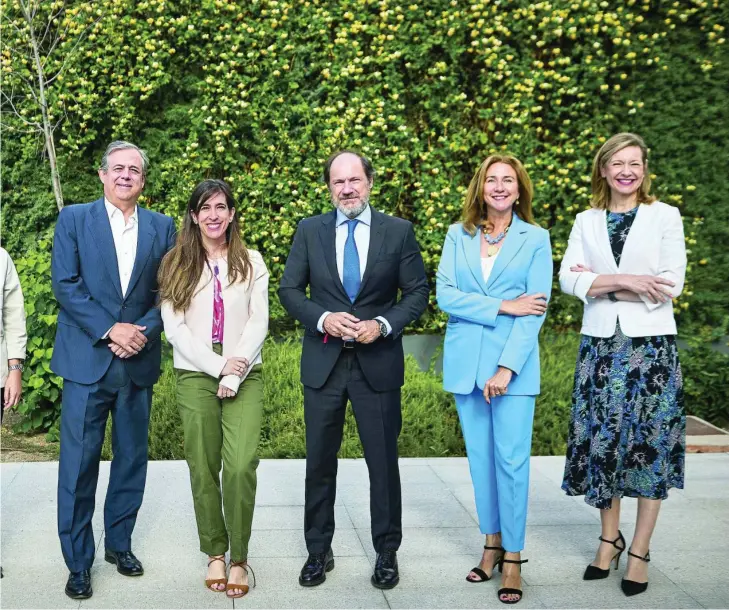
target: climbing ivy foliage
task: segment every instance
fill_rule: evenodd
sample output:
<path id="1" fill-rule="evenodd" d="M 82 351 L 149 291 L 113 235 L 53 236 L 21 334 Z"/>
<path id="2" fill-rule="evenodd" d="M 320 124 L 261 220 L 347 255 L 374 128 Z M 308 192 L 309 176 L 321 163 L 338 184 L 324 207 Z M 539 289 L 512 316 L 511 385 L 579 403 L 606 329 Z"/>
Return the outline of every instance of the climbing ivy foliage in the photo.
<path id="1" fill-rule="evenodd" d="M 261 251 L 270 269 L 272 326 L 279 331 L 293 326 L 274 296 L 296 226 L 301 219 L 331 208 L 321 176 L 322 162 L 337 148 L 354 148 L 371 158 L 377 171 L 371 202 L 377 208 L 413 221 L 432 282 L 448 226 L 459 219 L 466 186 L 480 162 L 491 152 L 510 151 L 524 161 L 535 184 L 535 220 L 550 230 L 555 266 L 561 261 L 575 214 L 589 206 L 591 161 L 600 144 L 617 131 L 635 130 L 648 139 L 657 195 L 683 211 L 690 267 L 685 292 L 673 303 L 682 325 L 722 333 L 729 319 L 726 288 L 719 279 L 729 277 L 727 207 L 722 200 L 729 168 L 728 54 L 725 38 L 729 4 L 720 0 L 650 0 L 458 1 L 210 0 L 82 2 L 70 0 L 49 30 L 63 36 L 49 53 L 45 71 L 65 70 L 49 85 L 48 98 L 54 120 L 62 119 L 55 135 L 66 204 L 97 199 L 102 192 L 95 171 L 107 142 L 122 137 L 146 148 L 152 163 L 142 204 L 180 219 L 193 186 L 206 177 L 223 177 L 233 186 L 247 244 Z M 39 136 L 23 134 L 24 123 L 10 112 L 3 112 L 3 239 L 16 257 L 35 249 L 38 236 L 50 234 L 56 214 Z M 35 73 L 25 52 L 27 32 L 16 0 L 2 0 L 2 76 L 4 89 L 22 93 L 24 80 Z M 577 324 L 582 304 L 555 291 L 547 320 L 555 326 Z M 446 324 L 432 293 L 430 306 L 415 329 L 436 332 Z M 40 117 L 36 101 L 29 95 L 15 104 L 24 119 Z M 38 23 L 64 4 L 45 2 Z"/>

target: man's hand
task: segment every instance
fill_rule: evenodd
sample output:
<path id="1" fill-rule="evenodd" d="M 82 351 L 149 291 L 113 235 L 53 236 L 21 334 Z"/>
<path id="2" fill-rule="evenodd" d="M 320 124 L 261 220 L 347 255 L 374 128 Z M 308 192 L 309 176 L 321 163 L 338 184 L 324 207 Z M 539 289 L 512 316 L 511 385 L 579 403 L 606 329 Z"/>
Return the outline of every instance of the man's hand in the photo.
<path id="1" fill-rule="evenodd" d="M 116 357 L 123 359 L 129 358 L 137 354 L 134 352 L 130 352 L 121 347 L 119 344 L 112 342 L 109 345 L 109 347 Z"/>
<path id="2" fill-rule="evenodd" d="M 22 372 L 19 370 L 13 370 L 8 373 L 4 390 L 4 395 L 5 411 L 17 405 L 20 401 L 22 393 Z"/>
<path id="3" fill-rule="evenodd" d="M 236 393 L 233 390 L 221 384 L 217 392 L 217 397 L 222 399 L 235 397 Z"/>
<path id="4" fill-rule="evenodd" d="M 326 333 L 334 337 L 340 337 L 346 339 L 357 339 L 357 330 L 360 320 L 354 316 L 346 312 L 338 312 L 327 315 L 323 322 L 323 327 Z"/>
<path id="5" fill-rule="evenodd" d="M 241 377 L 245 375 L 249 367 L 249 363 L 247 359 L 242 357 L 229 357 L 221 372 L 221 376 L 234 375 Z"/>
<path id="6" fill-rule="evenodd" d="M 112 342 L 120 346 L 124 351 L 136 354 L 142 350 L 147 342 L 146 336 L 142 333 L 147 327 L 129 323 L 116 323 L 111 329 L 108 336 Z"/>
<path id="7" fill-rule="evenodd" d="M 490 404 L 492 397 L 501 396 L 507 392 L 508 385 L 513 375 L 513 371 L 507 368 L 499 366 L 496 374 L 487 381 L 484 388 L 483 393 L 486 402 Z"/>
<path id="8" fill-rule="evenodd" d="M 373 342 L 381 336 L 379 324 L 377 320 L 366 320 L 358 323 L 355 337 L 357 342 L 365 344 L 368 344 Z"/>

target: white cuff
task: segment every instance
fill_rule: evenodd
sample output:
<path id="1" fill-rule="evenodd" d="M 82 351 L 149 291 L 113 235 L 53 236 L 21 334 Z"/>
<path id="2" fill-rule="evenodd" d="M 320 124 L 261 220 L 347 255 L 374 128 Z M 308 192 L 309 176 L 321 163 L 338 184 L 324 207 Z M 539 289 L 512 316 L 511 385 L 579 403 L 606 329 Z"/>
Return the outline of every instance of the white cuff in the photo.
<path id="1" fill-rule="evenodd" d="M 327 316 L 331 314 L 333 312 L 327 311 L 319 318 L 319 320 L 317 324 L 317 330 L 322 333 L 326 333 L 323 327 L 324 322 Z"/>
<path id="2" fill-rule="evenodd" d="M 374 319 L 383 322 L 387 329 L 387 334 L 383 335 L 384 337 L 389 336 L 392 332 L 392 328 L 388 321 L 383 317 L 379 316 Z"/>

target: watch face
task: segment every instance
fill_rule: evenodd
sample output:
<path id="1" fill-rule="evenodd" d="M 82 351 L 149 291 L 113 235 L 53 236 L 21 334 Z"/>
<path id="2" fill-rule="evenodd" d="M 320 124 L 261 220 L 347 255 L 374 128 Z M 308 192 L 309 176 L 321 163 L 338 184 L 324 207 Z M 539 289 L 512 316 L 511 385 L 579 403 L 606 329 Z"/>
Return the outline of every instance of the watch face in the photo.
<path id="1" fill-rule="evenodd" d="M 383 322 L 379 321 L 379 326 L 381 335 L 384 336 L 387 334 L 387 328 L 385 324 Z"/>

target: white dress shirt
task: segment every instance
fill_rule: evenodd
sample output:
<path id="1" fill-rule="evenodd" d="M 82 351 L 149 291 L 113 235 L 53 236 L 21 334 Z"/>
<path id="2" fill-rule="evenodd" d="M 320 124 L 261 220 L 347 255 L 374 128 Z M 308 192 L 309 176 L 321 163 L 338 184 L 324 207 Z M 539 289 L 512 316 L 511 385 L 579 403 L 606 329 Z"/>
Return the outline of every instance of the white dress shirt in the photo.
<path id="1" fill-rule="evenodd" d="M 104 201 L 111 228 L 116 252 L 122 295 L 126 296 L 136 256 L 138 235 L 138 220 L 136 204 L 133 212 L 128 221 L 125 222 L 123 211 L 111 204 L 105 197 Z"/>
<path id="2" fill-rule="evenodd" d="M 360 270 L 360 279 L 364 277 L 369 249 L 372 213 L 369 204 L 355 219 L 359 221 L 355 226 L 354 233 L 354 238 L 359 258 Z M 343 283 L 344 251 L 348 234 L 348 227 L 347 223 L 350 219 L 337 208 L 336 215 L 335 246 L 337 267 L 339 278 Z M 325 319 L 331 312 L 327 311 L 320 317 L 317 327 L 320 332 L 324 332 L 323 325 Z M 374 319 L 382 321 L 387 328 L 386 336 L 390 334 L 392 329 L 389 323 L 385 318 L 379 316 Z"/>
<path id="3" fill-rule="evenodd" d="M 486 257 L 481 257 L 481 266 L 483 278 L 484 282 L 488 282 L 489 278 L 494 266 L 494 264 L 500 252 L 500 248 L 494 256 Z"/>

